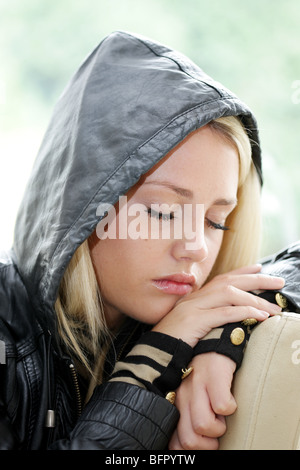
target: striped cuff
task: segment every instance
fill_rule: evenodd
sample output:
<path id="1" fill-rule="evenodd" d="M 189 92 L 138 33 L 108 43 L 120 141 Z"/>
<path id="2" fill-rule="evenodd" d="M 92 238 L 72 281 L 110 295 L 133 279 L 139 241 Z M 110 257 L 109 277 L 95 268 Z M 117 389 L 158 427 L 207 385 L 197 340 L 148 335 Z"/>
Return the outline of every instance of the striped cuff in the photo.
<path id="1" fill-rule="evenodd" d="M 180 385 L 182 373 L 182 369 L 186 368 L 193 356 L 193 349 L 183 341 L 158 332 L 149 331 L 143 335 L 133 348 L 122 361 L 117 362 L 109 381 L 119 381 L 134 384 L 159 394 L 164 395 L 170 390 L 174 390 Z"/>

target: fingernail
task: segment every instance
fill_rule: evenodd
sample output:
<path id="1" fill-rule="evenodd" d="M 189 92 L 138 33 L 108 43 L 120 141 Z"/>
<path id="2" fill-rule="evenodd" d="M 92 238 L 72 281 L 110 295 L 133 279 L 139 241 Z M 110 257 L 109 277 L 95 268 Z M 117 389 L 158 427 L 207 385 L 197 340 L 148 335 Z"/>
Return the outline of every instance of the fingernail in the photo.
<path id="1" fill-rule="evenodd" d="M 267 318 L 271 315 L 269 313 L 264 311 L 260 311 L 260 312 L 263 317 L 263 318 Z"/>
<path id="2" fill-rule="evenodd" d="M 272 304 L 272 313 L 273 311 L 276 315 L 277 314 L 282 312 L 282 308 L 278 305 L 276 304 Z"/>
<path id="3" fill-rule="evenodd" d="M 282 286 L 286 285 L 285 284 L 285 279 L 281 277 L 276 277 L 276 279 L 282 283 Z"/>

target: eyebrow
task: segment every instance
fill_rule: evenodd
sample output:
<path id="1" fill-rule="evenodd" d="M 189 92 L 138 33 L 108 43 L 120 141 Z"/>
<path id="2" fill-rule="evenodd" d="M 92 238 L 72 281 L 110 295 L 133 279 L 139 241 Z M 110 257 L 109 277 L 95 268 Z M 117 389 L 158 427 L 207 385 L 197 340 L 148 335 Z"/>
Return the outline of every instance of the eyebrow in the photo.
<path id="1" fill-rule="evenodd" d="M 180 187 L 177 186 L 169 182 L 161 181 L 149 181 L 144 183 L 145 184 L 152 184 L 162 186 L 172 190 L 176 193 L 183 197 L 190 199 L 194 198 L 193 197 L 193 192 L 187 189 Z"/>
<path id="2" fill-rule="evenodd" d="M 194 194 L 191 190 L 177 186 L 169 182 L 163 181 L 149 181 L 144 183 L 145 184 L 152 184 L 165 187 L 169 189 L 174 191 L 177 194 L 188 199 L 192 199 L 194 195 Z M 233 206 L 237 205 L 237 200 L 236 198 L 228 199 L 224 198 L 220 198 L 220 199 L 215 200 L 213 204 L 211 205 L 218 205 L 222 206 L 233 205 Z"/>

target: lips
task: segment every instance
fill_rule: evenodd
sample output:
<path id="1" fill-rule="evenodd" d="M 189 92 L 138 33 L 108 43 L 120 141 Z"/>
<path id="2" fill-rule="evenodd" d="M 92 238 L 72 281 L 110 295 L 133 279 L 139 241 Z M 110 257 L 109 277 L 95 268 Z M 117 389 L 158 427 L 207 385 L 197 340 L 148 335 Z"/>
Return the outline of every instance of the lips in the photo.
<path id="1" fill-rule="evenodd" d="M 153 280 L 153 285 L 158 289 L 168 294 L 178 295 L 182 296 L 192 292 L 194 286 L 196 281 L 194 276 L 189 274 L 183 273 L 179 273 L 177 274 L 171 275 L 158 279 Z"/>

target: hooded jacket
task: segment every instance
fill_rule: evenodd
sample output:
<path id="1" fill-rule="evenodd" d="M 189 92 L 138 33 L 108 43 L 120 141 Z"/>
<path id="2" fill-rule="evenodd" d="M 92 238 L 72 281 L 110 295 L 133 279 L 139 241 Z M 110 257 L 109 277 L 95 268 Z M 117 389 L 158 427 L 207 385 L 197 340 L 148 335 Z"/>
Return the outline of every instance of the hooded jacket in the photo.
<path id="1" fill-rule="evenodd" d="M 179 53 L 146 38 L 124 32 L 116 32 L 104 39 L 87 58 L 73 77 L 57 103 L 33 168 L 16 221 L 13 249 L 1 257 L 0 284 L 0 449 L 164 449 L 178 420 L 178 412 L 168 401 L 152 392 L 124 383 L 108 383 L 98 386 L 90 402 L 81 411 L 78 399 L 78 379 L 72 361 L 61 347 L 57 334 L 54 305 L 62 276 L 77 247 L 93 232 L 99 220 L 97 209 L 100 203 L 115 204 L 139 179 L 145 173 L 191 132 L 218 117 L 229 115 L 239 116 L 251 138 L 254 163 L 261 178 L 261 158 L 256 122 L 249 108 L 229 91 L 209 77 L 188 59 Z M 44 427 L 48 409 L 55 410 L 55 422 L 51 428 Z"/>

